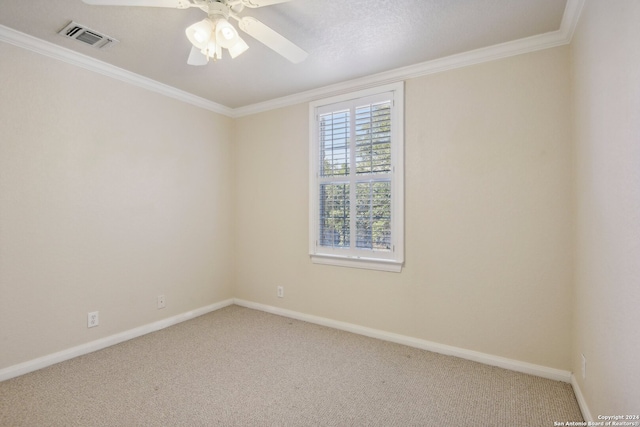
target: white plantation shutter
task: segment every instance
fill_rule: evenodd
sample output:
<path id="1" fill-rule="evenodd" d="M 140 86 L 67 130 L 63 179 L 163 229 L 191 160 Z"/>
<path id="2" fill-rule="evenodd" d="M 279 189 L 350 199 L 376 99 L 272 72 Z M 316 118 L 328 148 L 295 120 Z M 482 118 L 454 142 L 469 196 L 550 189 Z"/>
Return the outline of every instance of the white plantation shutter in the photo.
<path id="1" fill-rule="evenodd" d="M 350 189 L 349 184 L 341 183 L 320 183 L 320 199 L 319 203 L 320 207 L 319 216 L 319 238 L 318 245 L 328 247 L 335 247 L 350 248 Z"/>
<path id="2" fill-rule="evenodd" d="M 310 179 L 310 253 L 314 262 L 396 271 L 400 270 L 403 259 L 403 177 L 402 84 L 397 84 L 381 88 L 312 103 L 310 107 L 312 128 L 311 132 Z"/>
<path id="3" fill-rule="evenodd" d="M 391 138 L 390 126 L 391 101 L 374 104 L 367 104 L 356 108 L 355 113 L 356 139 L 356 165 L 358 174 L 388 173 L 391 172 Z"/>
<path id="4" fill-rule="evenodd" d="M 321 157 L 320 169 L 323 176 L 348 175 L 350 163 L 349 151 L 350 135 L 350 110 L 344 110 L 322 114 L 319 118 L 319 133 Z"/>
<path id="5" fill-rule="evenodd" d="M 391 251 L 391 184 L 390 180 L 378 180 L 366 182 L 356 182 L 356 246 L 357 248 L 381 251 Z"/>

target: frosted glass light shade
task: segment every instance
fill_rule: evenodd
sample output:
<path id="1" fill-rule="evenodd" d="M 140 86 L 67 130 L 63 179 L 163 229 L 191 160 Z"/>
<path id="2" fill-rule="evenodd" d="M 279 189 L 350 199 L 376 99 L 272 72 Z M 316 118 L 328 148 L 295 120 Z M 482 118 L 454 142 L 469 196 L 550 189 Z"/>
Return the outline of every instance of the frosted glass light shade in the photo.
<path id="1" fill-rule="evenodd" d="M 228 49 L 232 47 L 237 43 L 240 38 L 236 29 L 225 19 L 221 17 L 216 23 L 215 29 L 217 42 L 224 48 Z"/>
<path id="2" fill-rule="evenodd" d="M 206 19 L 189 26 L 185 31 L 187 36 L 190 42 L 196 47 L 202 50 L 206 49 L 210 42 L 214 31 L 214 27 L 212 22 L 208 19 Z"/>
<path id="3" fill-rule="evenodd" d="M 228 49 L 231 57 L 234 58 L 238 56 L 247 50 L 249 47 L 243 39 L 238 36 L 238 39 L 234 46 L 233 46 Z"/>

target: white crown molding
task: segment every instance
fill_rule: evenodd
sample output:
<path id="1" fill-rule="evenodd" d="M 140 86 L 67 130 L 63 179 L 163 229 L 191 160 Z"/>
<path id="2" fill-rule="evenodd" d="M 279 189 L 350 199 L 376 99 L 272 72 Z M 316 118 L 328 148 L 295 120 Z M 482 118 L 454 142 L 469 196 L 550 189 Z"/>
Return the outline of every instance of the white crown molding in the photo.
<path id="1" fill-rule="evenodd" d="M 12 378 L 31 372 L 83 355 L 106 348 L 137 337 L 166 328 L 191 319 L 234 304 L 232 299 L 228 299 L 223 301 L 165 319 L 161 320 L 136 328 L 109 336 L 32 360 L 8 367 L 0 370 L 0 382 Z"/>
<path id="2" fill-rule="evenodd" d="M 387 84 L 508 57 L 564 45 L 570 43 L 581 13 L 585 0 L 567 0 L 565 9 L 559 30 L 437 59 L 320 88 L 237 108 L 231 108 L 161 83 L 54 44 L 17 31 L 5 26 L 0 25 L 0 40 L 67 63 L 78 66 L 193 105 L 214 112 L 233 118 L 237 118 L 270 110 L 312 101 L 323 98 L 361 89 Z"/>
<path id="3" fill-rule="evenodd" d="M 560 31 L 564 33 L 568 43 L 570 43 L 578 24 L 579 20 L 584 4 L 586 0 L 567 0 L 567 2 L 560 27 Z"/>
<path id="4" fill-rule="evenodd" d="M 324 326 L 408 346 L 441 354 L 453 356 L 513 371 L 524 373 L 567 383 L 571 383 L 571 372 L 529 363 L 443 344 L 388 332 L 330 319 L 262 304 L 234 298 L 234 304 L 245 307 Z"/>
<path id="5" fill-rule="evenodd" d="M 559 30 L 553 32 L 466 52 L 392 70 L 328 86 L 234 109 L 233 116 L 235 118 L 293 105 L 304 103 L 349 92 L 424 76 L 522 54 L 563 45 L 568 43 L 563 33 Z"/>
<path id="6" fill-rule="evenodd" d="M 60 61 L 92 71 L 175 99 L 216 113 L 231 117 L 233 113 L 233 109 L 159 82 L 71 50 L 15 30 L 0 24 L 0 41 L 8 43 Z"/>
<path id="7" fill-rule="evenodd" d="M 232 117 L 236 118 L 270 110 L 312 101 L 323 98 L 380 85 L 387 84 L 486 62 L 568 44 L 570 43 L 578 21 L 585 0 L 567 0 L 567 2 L 559 30 L 453 55 L 352 80 L 300 93 L 234 109 Z"/>

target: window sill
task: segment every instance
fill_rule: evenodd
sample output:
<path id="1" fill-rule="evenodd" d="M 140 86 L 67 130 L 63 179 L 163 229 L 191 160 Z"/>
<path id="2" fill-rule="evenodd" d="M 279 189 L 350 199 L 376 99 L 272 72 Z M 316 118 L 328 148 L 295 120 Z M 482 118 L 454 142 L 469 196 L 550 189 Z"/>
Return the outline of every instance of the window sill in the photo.
<path id="1" fill-rule="evenodd" d="M 365 258 L 356 258 L 327 255 L 319 255 L 311 255 L 311 260 L 314 264 L 329 265 L 354 268 L 393 272 L 401 272 L 403 264 L 404 263 L 392 260 Z"/>

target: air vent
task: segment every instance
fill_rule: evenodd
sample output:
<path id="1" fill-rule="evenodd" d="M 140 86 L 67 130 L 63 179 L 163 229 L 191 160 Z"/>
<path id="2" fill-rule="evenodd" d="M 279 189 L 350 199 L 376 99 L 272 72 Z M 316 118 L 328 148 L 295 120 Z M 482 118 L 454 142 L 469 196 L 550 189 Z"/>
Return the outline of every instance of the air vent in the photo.
<path id="1" fill-rule="evenodd" d="M 72 21 L 57 34 L 59 34 L 65 37 L 71 38 L 92 46 L 99 49 L 103 49 L 115 44 L 119 41 L 111 37 L 88 28 L 85 26 Z"/>

